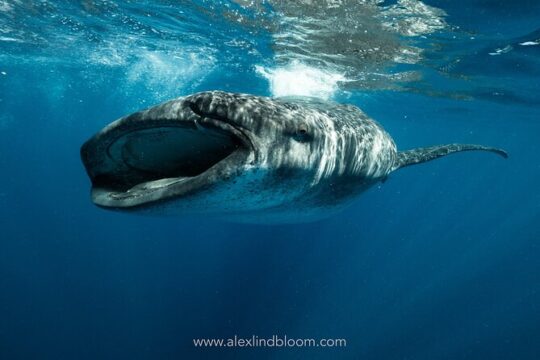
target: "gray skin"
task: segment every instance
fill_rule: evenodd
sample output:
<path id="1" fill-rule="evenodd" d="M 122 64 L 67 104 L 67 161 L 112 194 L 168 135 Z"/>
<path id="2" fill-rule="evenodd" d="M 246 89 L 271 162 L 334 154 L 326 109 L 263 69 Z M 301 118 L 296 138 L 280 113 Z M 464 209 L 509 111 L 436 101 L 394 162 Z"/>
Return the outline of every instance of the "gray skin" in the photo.
<path id="1" fill-rule="evenodd" d="M 213 91 L 182 97 L 124 117 L 107 126 L 84 144 L 81 149 L 82 159 L 92 183 L 92 200 L 98 206 L 115 210 L 169 215 L 190 214 L 204 214 L 235 221 L 263 223 L 288 223 L 318 220 L 339 211 L 372 185 L 385 179 L 393 171 L 402 167 L 427 161 L 455 152 L 469 150 L 485 150 L 507 157 L 503 150 L 478 145 L 454 144 L 398 152 L 390 135 L 377 123 L 355 106 L 302 98 L 273 98 Z"/>

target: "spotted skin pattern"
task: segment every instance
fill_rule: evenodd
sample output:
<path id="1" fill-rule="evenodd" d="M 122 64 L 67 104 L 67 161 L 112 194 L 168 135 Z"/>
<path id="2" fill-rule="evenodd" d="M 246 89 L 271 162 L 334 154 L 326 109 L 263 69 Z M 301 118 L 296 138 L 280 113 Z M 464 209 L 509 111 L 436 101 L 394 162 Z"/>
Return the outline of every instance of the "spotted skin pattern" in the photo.
<path id="1" fill-rule="evenodd" d="M 97 176 L 119 177 L 134 176 L 125 165 L 108 157 L 106 149 L 122 134 L 143 128 L 176 125 L 198 129 L 209 123 L 234 132 L 245 141 L 245 147 L 200 175 L 190 178 L 166 179 L 138 185 L 126 192 L 116 192 L 94 186 L 93 201 L 102 207 L 125 211 L 146 212 L 173 215 L 192 213 L 204 214 L 244 222 L 277 223 L 312 221 L 326 217 L 344 208 L 360 194 L 398 168 L 431 160 L 457 151 L 484 150 L 506 155 L 503 150 L 477 145 L 452 144 L 399 152 L 390 135 L 376 122 L 355 106 L 335 103 L 311 98 L 273 98 L 216 91 L 210 91 L 179 98 L 122 118 L 105 128 L 84 144 L 81 152 L 85 166 L 95 186 Z"/>

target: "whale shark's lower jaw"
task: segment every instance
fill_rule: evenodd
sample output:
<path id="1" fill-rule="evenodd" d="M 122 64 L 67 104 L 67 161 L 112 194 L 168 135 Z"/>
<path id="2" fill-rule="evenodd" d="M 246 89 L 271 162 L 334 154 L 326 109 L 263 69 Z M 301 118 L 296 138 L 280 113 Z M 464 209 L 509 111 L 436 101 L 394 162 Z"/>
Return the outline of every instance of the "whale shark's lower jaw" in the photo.
<path id="1" fill-rule="evenodd" d="M 161 119 L 144 112 L 134 114 L 119 120 L 103 130 L 84 144 L 81 150 L 81 157 L 92 182 L 92 201 L 99 206 L 109 208 L 137 208 L 150 205 L 173 198 L 183 197 L 207 189 L 213 185 L 236 175 L 246 163 L 252 151 L 251 143 L 243 133 L 224 120 L 204 117 L 184 109 L 188 114 L 181 113 L 175 119 L 168 116 Z"/>

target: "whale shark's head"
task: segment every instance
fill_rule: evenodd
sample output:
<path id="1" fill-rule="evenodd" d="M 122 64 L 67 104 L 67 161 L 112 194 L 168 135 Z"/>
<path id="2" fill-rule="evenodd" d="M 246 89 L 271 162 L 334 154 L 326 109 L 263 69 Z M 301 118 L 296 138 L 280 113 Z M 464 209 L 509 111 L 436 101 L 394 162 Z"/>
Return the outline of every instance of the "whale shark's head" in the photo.
<path id="1" fill-rule="evenodd" d="M 281 217 L 282 209 L 287 208 L 305 215 L 306 208 L 333 207 L 341 197 L 355 191 L 336 180 L 336 174 L 342 179 L 364 176 L 367 170 L 355 158 L 361 158 L 358 147 L 360 134 L 356 131 L 347 131 L 350 124 L 316 106 L 306 107 L 299 101 L 284 100 L 215 91 L 200 93 L 170 101 L 119 119 L 106 127 L 84 144 L 81 150 L 82 159 L 92 182 L 92 200 L 101 207 L 130 211 L 149 211 L 167 214 L 190 213 L 206 213 L 241 218 L 258 217 Z M 321 197 L 321 192 L 335 184 L 336 193 Z M 385 169 L 369 169 L 383 173 Z"/>

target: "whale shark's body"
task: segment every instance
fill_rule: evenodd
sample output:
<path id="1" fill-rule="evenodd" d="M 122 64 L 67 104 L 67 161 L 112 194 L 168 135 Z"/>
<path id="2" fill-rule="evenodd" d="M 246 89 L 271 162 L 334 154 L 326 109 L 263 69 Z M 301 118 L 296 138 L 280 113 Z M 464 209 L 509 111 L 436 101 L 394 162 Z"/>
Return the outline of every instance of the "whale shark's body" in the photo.
<path id="1" fill-rule="evenodd" d="M 98 206 L 118 210 L 167 214 L 207 214 L 244 222 L 281 223 L 319 220 L 340 210 L 373 184 L 383 180 L 393 171 L 402 167 L 423 162 L 458 151 L 473 150 L 491 151 L 506 157 L 504 150 L 477 145 L 455 144 L 398 152 L 390 135 L 377 123 L 355 106 L 302 98 L 272 98 L 213 91 L 182 97 L 124 117 L 106 127 L 83 145 L 81 151 L 82 159 L 92 182 L 92 199 Z"/>

